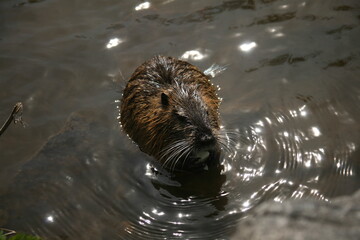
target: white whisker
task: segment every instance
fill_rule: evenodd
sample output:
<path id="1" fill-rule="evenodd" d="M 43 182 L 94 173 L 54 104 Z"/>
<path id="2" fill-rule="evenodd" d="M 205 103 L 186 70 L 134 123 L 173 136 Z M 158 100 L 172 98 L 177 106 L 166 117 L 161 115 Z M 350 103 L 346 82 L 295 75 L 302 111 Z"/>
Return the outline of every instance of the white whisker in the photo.
<path id="1" fill-rule="evenodd" d="M 164 159 L 162 165 L 164 168 L 168 168 L 172 171 L 174 171 L 180 160 L 186 155 L 185 159 L 190 153 L 192 148 L 189 142 L 185 140 L 178 140 L 176 141 L 175 141 L 167 147 L 162 150 L 160 154 L 160 159 Z"/>

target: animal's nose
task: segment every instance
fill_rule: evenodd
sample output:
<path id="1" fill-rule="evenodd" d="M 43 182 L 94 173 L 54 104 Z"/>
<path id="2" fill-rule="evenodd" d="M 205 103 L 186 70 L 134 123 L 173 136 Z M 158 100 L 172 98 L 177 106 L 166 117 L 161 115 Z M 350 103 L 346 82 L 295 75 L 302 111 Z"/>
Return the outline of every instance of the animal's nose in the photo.
<path id="1" fill-rule="evenodd" d="M 199 137 L 200 142 L 205 145 L 211 145 L 211 144 L 215 143 L 215 138 L 212 134 L 206 133 L 202 133 Z"/>

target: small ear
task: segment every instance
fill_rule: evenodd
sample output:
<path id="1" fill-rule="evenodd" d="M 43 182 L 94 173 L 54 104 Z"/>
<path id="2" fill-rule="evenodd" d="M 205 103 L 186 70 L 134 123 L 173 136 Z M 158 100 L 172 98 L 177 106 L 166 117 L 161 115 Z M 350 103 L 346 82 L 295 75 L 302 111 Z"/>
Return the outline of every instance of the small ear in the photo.
<path id="1" fill-rule="evenodd" d="M 163 93 L 161 93 L 161 102 L 163 106 L 168 106 L 169 104 L 169 96 L 167 94 Z"/>

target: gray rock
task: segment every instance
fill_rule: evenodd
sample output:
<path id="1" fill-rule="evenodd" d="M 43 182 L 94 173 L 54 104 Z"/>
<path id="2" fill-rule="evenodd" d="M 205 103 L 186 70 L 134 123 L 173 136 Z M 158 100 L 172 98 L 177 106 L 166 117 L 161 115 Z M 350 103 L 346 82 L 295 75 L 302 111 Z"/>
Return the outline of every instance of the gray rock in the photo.
<path id="1" fill-rule="evenodd" d="M 360 190 L 351 196 L 335 198 L 331 203 L 327 202 L 312 200 L 289 200 L 282 203 L 272 202 L 267 202 L 261 205 L 248 217 L 239 222 L 236 232 L 231 239 L 262 240 L 283 240 L 287 239 L 296 240 L 317 240 L 321 239 L 334 240 L 360 240 Z"/>

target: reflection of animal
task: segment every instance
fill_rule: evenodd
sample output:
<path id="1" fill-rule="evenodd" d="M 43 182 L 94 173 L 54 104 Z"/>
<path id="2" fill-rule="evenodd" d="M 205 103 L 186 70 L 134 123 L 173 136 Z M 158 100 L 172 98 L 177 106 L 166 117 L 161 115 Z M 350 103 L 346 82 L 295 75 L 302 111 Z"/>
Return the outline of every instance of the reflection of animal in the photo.
<path id="1" fill-rule="evenodd" d="M 221 133 L 218 110 L 220 101 L 217 96 L 215 87 L 211 83 L 209 78 L 196 67 L 186 62 L 169 57 L 156 56 L 138 67 L 129 80 L 124 90 L 121 102 L 121 115 L 120 120 L 124 130 L 138 145 L 142 151 L 156 158 L 166 168 L 171 170 L 180 169 L 192 170 L 201 169 L 206 165 L 215 166 L 219 165 L 220 147 L 224 145 L 225 139 Z"/>

